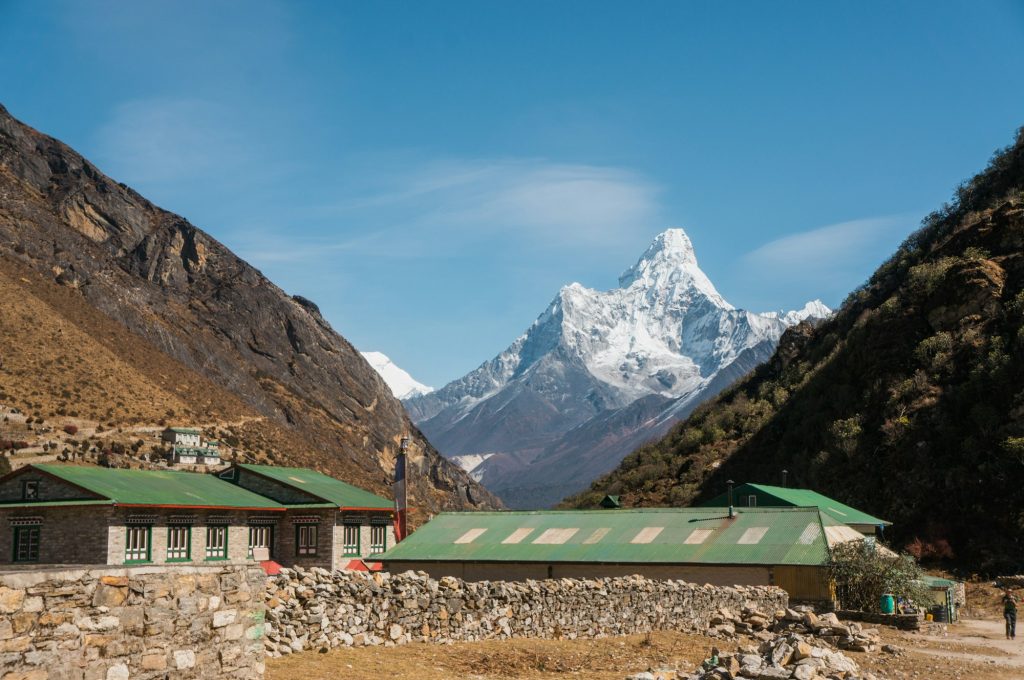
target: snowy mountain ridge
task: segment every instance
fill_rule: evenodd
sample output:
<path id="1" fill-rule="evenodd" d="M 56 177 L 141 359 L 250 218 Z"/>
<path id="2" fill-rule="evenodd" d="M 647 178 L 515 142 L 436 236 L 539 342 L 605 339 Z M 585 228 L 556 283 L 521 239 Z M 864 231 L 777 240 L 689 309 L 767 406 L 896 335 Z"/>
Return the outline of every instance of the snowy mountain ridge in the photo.
<path id="1" fill-rule="evenodd" d="M 618 288 L 601 292 L 576 283 L 565 286 L 532 325 L 504 351 L 470 373 L 431 394 L 406 400 L 407 411 L 435 445 L 447 456 L 499 452 L 482 463 L 484 469 L 509 464 L 509 454 L 517 467 L 534 465 L 557 440 L 594 417 L 625 408 L 644 398 L 643 408 L 653 410 L 658 397 L 665 402 L 665 414 L 648 413 L 650 422 L 661 423 L 683 417 L 694 406 L 726 386 L 720 383 L 737 378 L 770 355 L 785 329 L 801 321 L 827 316 L 831 311 L 817 299 L 796 311 L 756 313 L 738 309 L 724 299 L 698 265 L 693 245 L 683 229 L 670 229 L 658 235 L 635 264 L 621 274 Z M 516 473 L 504 467 L 500 481 L 483 474 L 483 482 L 502 495 L 501 485 L 515 483 Z"/>
<path id="2" fill-rule="evenodd" d="M 380 352 L 370 351 L 360 353 L 381 377 L 389 387 L 396 398 L 402 400 L 432 392 L 433 388 L 416 381 L 409 373 L 399 367 L 386 355 Z"/>

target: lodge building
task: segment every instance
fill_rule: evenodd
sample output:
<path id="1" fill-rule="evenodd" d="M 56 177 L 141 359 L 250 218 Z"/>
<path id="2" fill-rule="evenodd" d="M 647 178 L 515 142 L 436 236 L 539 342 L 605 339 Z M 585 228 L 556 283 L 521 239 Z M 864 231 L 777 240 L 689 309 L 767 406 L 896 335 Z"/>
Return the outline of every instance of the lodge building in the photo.
<path id="1" fill-rule="evenodd" d="M 386 571 L 423 570 L 435 578 L 452 575 L 469 581 L 612 577 L 639 574 L 654 579 L 674 579 L 717 585 L 776 585 L 785 589 L 795 601 L 831 601 L 835 597 L 827 571 L 831 548 L 842 542 L 866 540 L 864 535 L 815 507 L 759 508 L 664 508 L 515 512 L 441 513 L 380 557 Z"/>
<path id="2" fill-rule="evenodd" d="M 318 566 L 330 569 L 364 568 L 395 543 L 393 502 L 310 469 L 237 464 L 216 475 L 173 471 L 127 470 L 56 464 L 37 464 L 24 467 L 0 478 L 0 564 L 152 564 L 250 560 L 264 555 L 284 566 Z"/>

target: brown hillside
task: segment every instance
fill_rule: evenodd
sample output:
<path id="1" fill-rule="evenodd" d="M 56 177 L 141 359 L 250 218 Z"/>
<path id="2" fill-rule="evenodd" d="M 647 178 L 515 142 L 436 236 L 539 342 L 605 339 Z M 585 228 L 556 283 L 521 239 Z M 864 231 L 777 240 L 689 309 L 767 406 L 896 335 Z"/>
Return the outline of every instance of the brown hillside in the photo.
<path id="1" fill-rule="evenodd" d="M 126 186 L 114 182 L 65 145 L 18 122 L 0 106 L 0 356 L 0 390 L 11 405 L 49 417 L 63 411 L 118 424 L 162 421 L 239 423 L 241 445 L 280 464 L 310 465 L 381 493 L 386 491 L 399 438 L 406 432 L 413 434 L 410 474 L 413 500 L 428 511 L 495 505 L 496 500 L 456 466 L 443 459 L 417 431 L 381 379 L 350 344 L 329 326 L 311 301 L 286 294 L 244 261 L 181 217 L 158 208 Z"/>
<path id="2" fill-rule="evenodd" d="M 628 505 L 685 505 L 723 492 L 726 480 L 778 483 L 782 469 L 788 469 L 790 484 L 814 489 L 895 522 L 893 539 L 922 556 L 953 560 L 975 569 L 999 571 L 1024 567 L 1024 130 L 1013 145 L 994 156 L 990 167 L 959 189 L 954 202 L 933 215 L 863 287 L 853 293 L 833 317 L 818 327 L 800 326 L 786 334 L 772 359 L 672 430 L 663 440 L 634 451 L 616 471 L 594 483 L 590 491 L 566 501 L 579 506 L 593 505 L 603 493 L 620 493 Z"/>

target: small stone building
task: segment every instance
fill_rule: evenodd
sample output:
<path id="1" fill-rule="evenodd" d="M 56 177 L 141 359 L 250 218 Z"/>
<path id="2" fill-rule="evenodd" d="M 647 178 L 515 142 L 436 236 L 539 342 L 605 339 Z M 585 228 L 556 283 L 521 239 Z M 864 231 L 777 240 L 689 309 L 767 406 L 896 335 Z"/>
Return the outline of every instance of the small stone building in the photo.
<path id="1" fill-rule="evenodd" d="M 168 427 L 162 433 L 161 440 L 173 446 L 194 447 L 199 447 L 202 443 L 200 430 L 195 428 L 173 427 Z"/>
<path id="2" fill-rule="evenodd" d="M 810 507 L 817 508 L 835 520 L 867 536 L 875 536 L 878 530 L 890 527 L 893 523 L 876 517 L 812 490 L 750 483 L 745 483 L 734 488 L 733 499 L 735 507 Z M 729 503 L 727 492 L 699 505 L 702 507 L 727 507 Z"/>
<path id="3" fill-rule="evenodd" d="M 427 571 L 432 577 L 455 576 L 469 581 L 612 577 L 637 574 L 654 579 L 675 579 L 715 585 L 775 585 L 785 589 L 793 600 L 830 601 L 835 598 L 826 571 L 831 546 L 841 542 L 865 538 L 815 508 L 737 508 L 732 517 L 722 508 L 669 508 L 571 511 L 442 513 L 380 557 L 386 570 L 397 573 L 409 569 Z"/>
<path id="4" fill-rule="evenodd" d="M 0 478 L 0 564 L 139 564 L 194 563 L 223 561 L 246 562 L 266 549 L 272 560 L 284 565 L 320 566 L 327 568 L 364 567 L 362 561 L 394 544 L 392 513 L 387 500 L 315 472 L 299 468 L 235 467 L 235 479 L 224 479 L 215 475 L 175 471 L 126 470 L 74 465 L 32 464 Z M 300 491 L 286 492 L 290 484 L 310 483 L 320 494 Z M 274 470 L 286 470 L 283 482 L 273 481 Z M 346 504 L 331 491 L 344 490 Z"/>
<path id="5" fill-rule="evenodd" d="M 170 462 L 175 465 L 199 465 L 216 466 L 221 464 L 219 442 L 215 440 L 203 441 L 200 429 L 177 427 L 168 427 L 162 432 L 161 440 L 171 446 Z"/>

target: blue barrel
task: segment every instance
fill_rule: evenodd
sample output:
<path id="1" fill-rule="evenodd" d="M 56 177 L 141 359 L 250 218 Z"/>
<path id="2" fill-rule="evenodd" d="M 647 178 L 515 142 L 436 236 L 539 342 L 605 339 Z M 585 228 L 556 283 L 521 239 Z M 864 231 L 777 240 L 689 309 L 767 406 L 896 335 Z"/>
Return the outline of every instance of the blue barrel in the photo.
<path id="1" fill-rule="evenodd" d="M 882 594 L 880 604 L 882 614 L 895 614 L 895 597 L 891 594 Z"/>

